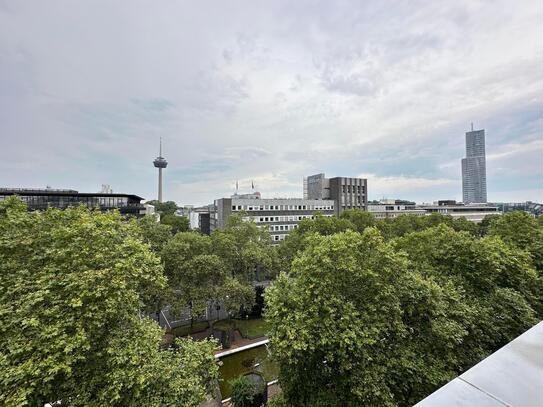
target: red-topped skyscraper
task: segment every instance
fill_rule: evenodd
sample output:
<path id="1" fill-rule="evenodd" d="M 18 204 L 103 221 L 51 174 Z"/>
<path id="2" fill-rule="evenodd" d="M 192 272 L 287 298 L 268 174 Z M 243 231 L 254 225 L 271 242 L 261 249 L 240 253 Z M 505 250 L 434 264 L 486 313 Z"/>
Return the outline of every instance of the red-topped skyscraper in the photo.
<path id="1" fill-rule="evenodd" d="M 154 166 L 159 169 L 158 184 L 158 201 L 162 203 L 162 169 L 166 168 L 168 163 L 165 158 L 162 157 L 162 147 L 161 138 L 160 140 L 160 146 L 159 155 L 153 162 Z"/>

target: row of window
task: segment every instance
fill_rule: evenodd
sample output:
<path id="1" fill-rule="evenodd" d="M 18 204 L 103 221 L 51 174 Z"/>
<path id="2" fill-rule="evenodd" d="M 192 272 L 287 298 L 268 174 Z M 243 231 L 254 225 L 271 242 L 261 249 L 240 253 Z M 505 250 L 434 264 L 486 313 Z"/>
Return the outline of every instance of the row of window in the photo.
<path id="1" fill-rule="evenodd" d="M 365 187 L 360 185 L 342 185 L 342 191 L 344 194 L 347 193 L 365 193 Z"/>
<path id="2" fill-rule="evenodd" d="M 232 205 L 232 211 L 240 211 L 242 210 L 249 211 L 278 210 L 333 210 L 335 206 L 331 205 Z"/>
<path id="3" fill-rule="evenodd" d="M 300 221 L 304 219 L 313 219 L 316 217 L 313 215 L 295 215 L 293 216 L 281 216 L 259 217 L 253 217 L 254 220 L 259 223 L 274 222 L 282 222 L 287 221 L 291 222 Z M 332 215 L 322 215 L 328 217 L 334 216 Z"/>
<path id="4" fill-rule="evenodd" d="M 18 197 L 32 208 L 34 206 L 49 206 L 63 208 L 70 206 L 78 206 L 79 204 L 83 204 L 91 208 L 100 207 L 124 207 L 134 203 L 128 201 L 128 197 L 98 197 L 76 196 L 41 195 L 22 195 Z M 4 200 L 5 196 L 0 196 L 0 200 Z"/>
<path id="5" fill-rule="evenodd" d="M 360 204 L 362 203 L 361 198 L 361 196 L 356 196 L 356 201 L 359 205 Z M 346 200 L 345 196 L 342 196 L 341 198 L 342 204 L 344 204 Z M 352 199 L 351 200 L 352 202 Z"/>
<path id="6" fill-rule="evenodd" d="M 269 230 L 270 232 L 283 231 L 290 231 L 295 229 L 299 226 L 296 224 L 289 224 L 287 225 L 270 225 Z"/>
<path id="7" fill-rule="evenodd" d="M 283 235 L 285 234 L 281 235 L 272 235 L 272 241 L 276 242 L 281 241 L 285 239 L 287 235 Z"/>

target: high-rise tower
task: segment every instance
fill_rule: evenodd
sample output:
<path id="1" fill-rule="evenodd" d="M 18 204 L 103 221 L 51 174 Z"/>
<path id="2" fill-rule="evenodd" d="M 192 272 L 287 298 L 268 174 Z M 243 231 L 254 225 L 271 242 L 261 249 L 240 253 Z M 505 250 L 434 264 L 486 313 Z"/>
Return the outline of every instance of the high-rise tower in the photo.
<path id="1" fill-rule="evenodd" d="M 159 156 L 153 161 L 154 167 L 158 168 L 159 172 L 158 181 L 158 201 L 162 203 L 162 170 L 167 167 L 167 163 L 166 159 L 162 157 L 162 147 L 161 138 L 160 141 L 160 145 Z"/>
<path id="2" fill-rule="evenodd" d="M 487 203 L 486 168 L 485 141 L 485 129 L 473 131 L 473 123 L 470 131 L 466 133 L 466 158 L 462 158 L 462 171 L 463 203 Z"/>

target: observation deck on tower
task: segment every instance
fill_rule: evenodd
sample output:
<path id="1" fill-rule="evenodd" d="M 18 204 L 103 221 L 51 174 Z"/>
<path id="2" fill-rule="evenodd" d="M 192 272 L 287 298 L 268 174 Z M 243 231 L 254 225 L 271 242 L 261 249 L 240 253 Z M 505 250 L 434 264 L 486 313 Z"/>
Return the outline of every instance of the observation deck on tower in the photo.
<path id="1" fill-rule="evenodd" d="M 153 161 L 154 166 L 157 168 L 166 168 L 168 163 L 166 159 L 160 156 Z"/>

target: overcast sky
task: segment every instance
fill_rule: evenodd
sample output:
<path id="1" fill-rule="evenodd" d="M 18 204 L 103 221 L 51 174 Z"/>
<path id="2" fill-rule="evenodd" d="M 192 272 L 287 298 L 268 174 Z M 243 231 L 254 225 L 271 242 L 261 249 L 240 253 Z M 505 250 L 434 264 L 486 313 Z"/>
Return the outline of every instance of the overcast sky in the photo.
<path id="1" fill-rule="evenodd" d="M 52 1 L 0 0 L 0 186 L 71 188 L 86 192 L 98 191 L 102 184 L 110 184 L 115 192 L 134 193 L 151 200 L 156 197 L 157 173 L 151 162 L 158 154 L 159 137 L 164 139 L 164 155 L 170 163 L 165 171 L 164 198 L 183 204 L 203 204 L 232 193 L 238 179 L 241 192 L 250 192 L 252 179 L 264 197 L 302 196 L 302 176 L 322 172 L 329 176 L 367 176 L 370 199 L 401 198 L 425 202 L 447 198 L 461 200 L 461 159 L 465 153 L 465 135 L 471 124 L 486 131 L 488 195 L 490 201 L 543 200 L 543 1 L 254 1 Z"/>

